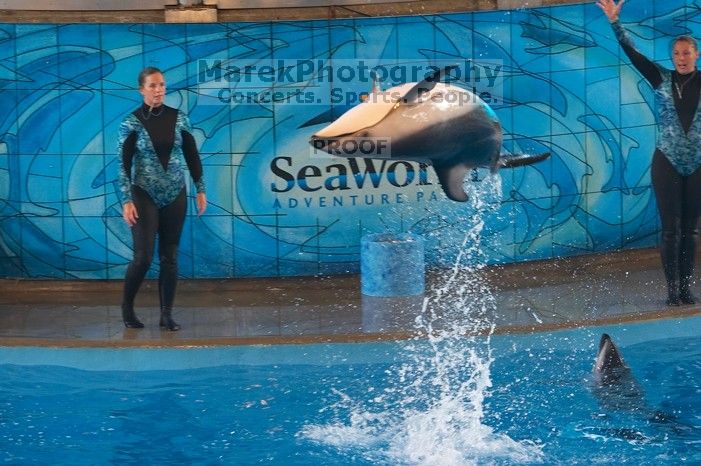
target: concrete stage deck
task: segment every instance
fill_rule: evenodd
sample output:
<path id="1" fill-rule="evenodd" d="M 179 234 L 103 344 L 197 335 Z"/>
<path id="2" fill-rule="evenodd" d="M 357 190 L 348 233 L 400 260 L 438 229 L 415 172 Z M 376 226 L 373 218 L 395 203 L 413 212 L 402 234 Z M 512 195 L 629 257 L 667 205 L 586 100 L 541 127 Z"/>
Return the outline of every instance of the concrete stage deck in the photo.
<path id="1" fill-rule="evenodd" d="M 161 331 L 158 327 L 157 283 L 147 281 L 137 297 L 137 314 L 147 327 L 140 330 L 126 329 L 121 320 L 120 302 L 122 281 L 70 281 L 0 280 L 0 346 L 111 347 L 154 347 L 370 341 L 408 338 L 416 334 L 414 327 L 415 318 L 422 310 L 422 297 L 374 298 L 361 295 L 359 275 L 344 276 L 270 279 L 180 280 L 174 317 L 183 328 L 178 332 Z M 665 306 L 666 293 L 658 253 L 653 248 L 605 254 L 487 267 L 479 272 L 492 292 L 497 305 L 489 318 L 495 325 L 495 333 L 530 332 L 578 326 L 701 314 L 701 304 L 673 307 Z M 430 271 L 427 275 L 427 294 L 431 292 L 440 275 Z M 696 296 L 701 296 L 699 280 L 693 287 Z"/>

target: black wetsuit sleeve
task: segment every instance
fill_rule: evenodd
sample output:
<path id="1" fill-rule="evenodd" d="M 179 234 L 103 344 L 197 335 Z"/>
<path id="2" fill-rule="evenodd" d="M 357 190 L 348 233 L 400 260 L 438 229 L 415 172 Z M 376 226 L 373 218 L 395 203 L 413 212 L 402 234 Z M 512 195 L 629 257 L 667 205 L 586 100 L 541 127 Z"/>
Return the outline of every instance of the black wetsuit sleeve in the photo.
<path id="1" fill-rule="evenodd" d="M 632 64 L 651 85 L 655 89 L 659 87 L 663 79 L 658 66 L 646 57 L 636 49 L 627 32 L 618 20 L 611 24 L 617 39 L 623 50 L 630 59 Z"/>
<path id="2" fill-rule="evenodd" d="M 187 130 L 181 130 L 182 140 L 182 148 L 189 171 L 194 182 L 197 188 L 197 192 L 203 192 L 204 190 L 202 179 L 203 171 L 201 162 L 194 137 Z"/>
<path id="3" fill-rule="evenodd" d="M 131 181 L 132 165 L 133 158 L 136 150 L 136 139 L 137 135 L 136 132 L 131 132 L 125 140 L 122 146 L 122 151 L 121 155 L 122 161 L 122 165 L 124 173 L 129 181 Z"/>

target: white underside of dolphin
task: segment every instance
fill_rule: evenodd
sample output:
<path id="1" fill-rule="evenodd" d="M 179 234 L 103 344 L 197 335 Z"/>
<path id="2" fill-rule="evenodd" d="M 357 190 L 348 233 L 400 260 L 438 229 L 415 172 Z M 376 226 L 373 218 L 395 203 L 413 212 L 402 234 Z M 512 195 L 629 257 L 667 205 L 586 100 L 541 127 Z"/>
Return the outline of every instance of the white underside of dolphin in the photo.
<path id="1" fill-rule="evenodd" d="M 436 71 L 419 83 L 408 83 L 393 87 L 381 92 L 373 92 L 366 101 L 350 109 L 330 124 L 313 135 L 310 142 L 314 147 L 334 154 L 333 147 L 350 140 L 386 141 L 390 148 L 385 154 L 376 154 L 377 158 L 386 158 L 430 163 L 434 168 L 444 192 L 451 200 L 465 202 L 467 198 L 463 185 L 467 172 L 476 167 L 489 167 L 493 172 L 502 167 L 512 167 L 530 164 L 547 158 L 549 154 L 501 157 L 502 128 L 494 111 L 478 96 L 460 87 L 438 81 L 450 71 L 449 67 Z M 373 158 L 372 154 L 363 153 L 351 154 L 344 152 L 343 156 Z M 315 118 L 301 127 L 319 123 L 319 119 Z"/>

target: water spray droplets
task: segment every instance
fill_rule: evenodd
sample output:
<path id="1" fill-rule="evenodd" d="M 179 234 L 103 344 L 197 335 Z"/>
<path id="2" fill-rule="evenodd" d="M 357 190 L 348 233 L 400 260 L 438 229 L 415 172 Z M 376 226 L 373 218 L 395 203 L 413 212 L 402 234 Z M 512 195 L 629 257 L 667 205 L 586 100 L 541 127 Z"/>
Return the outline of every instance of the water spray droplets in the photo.
<path id="1" fill-rule="evenodd" d="M 443 255 L 438 259 L 448 265 L 435 277 L 424 298 L 421 313 L 414 319 L 417 337 L 403 345 L 404 361 L 386 371 L 388 387 L 381 397 L 373 396 L 365 402 L 355 401 L 341 392 L 336 407 L 340 420 L 326 426 L 306 426 L 301 433 L 307 438 L 341 448 L 358 448 L 372 459 L 393 464 L 442 465 L 468 465 L 500 460 L 522 463 L 542 460 L 542 448 L 527 441 L 515 441 L 505 435 L 496 433 L 484 421 L 484 405 L 492 385 L 491 378 L 492 353 L 489 340 L 494 328 L 495 300 L 481 271 L 484 263 L 480 247 L 481 234 L 485 224 L 483 219 L 498 207 L 501 196 L 500 177 L 489 174 L 477 182 L 466 180 L 464 188 L 470 199 L 466 204 L 455 203 L 435 214 L 440 226 L 425 234 L 437 242 Z M 379 398 L 383 403 L 373 402 Z"/>

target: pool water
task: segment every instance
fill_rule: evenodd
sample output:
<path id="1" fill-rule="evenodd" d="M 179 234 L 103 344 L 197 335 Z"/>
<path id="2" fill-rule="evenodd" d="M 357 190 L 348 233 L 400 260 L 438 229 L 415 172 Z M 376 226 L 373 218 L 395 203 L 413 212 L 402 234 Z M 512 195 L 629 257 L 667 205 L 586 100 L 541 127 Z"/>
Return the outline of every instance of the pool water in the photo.
<path id="1" fill-rule="evenodd" d="M 544 462 L 575 464 L 701 464 L 701 340 L 696 336 L 652 339 L 620 348 L 640 390 L 632 393 L 624 386 L 598 388 L 591 374 L 592 365 L 591 354 L 595 354 L 597 348 L 551 348 L 515 353 L 507 360 L 496 358 L 493 365 L 494 387 L 485 415 L 494 429 L 512 437 L 533 439 L 543 446 Z M 650 328 L 650 335 L 665 336 Z"/>
<path id="2" fill-rule="evenodd" d="M 701 317 L 523 335 L 468 337 L 493 334 L 494 297 L 480 273 L 482 220 L 500 200 L 499 178 L 491 175 L 492 181 L 465 185 L 470 203 L 436 214 L 435 231 L 428 239 L 440 243 L 445 264 L 453 264 L 424 298 L 423 307 L 415 321 L 416 339 L 398 342 L 168 349 L 98 349 L 0 348 L 0 461 L 9 464 L 44 464 L 325 465 L 409 465 L 444 466 L 535 464 L 701 464 Z M 591 370 L 602 331 L 611 334 L 636 377 L 630 387 L 596 387 Z"/>
<path id="3" fill-rule="evenodd" d="M 403 342 L 180 349 L 102 349 L 0 348 L 0 462 L 7 464 L 263 464 L 297 465 L 506 464 L 701 464 L 701 317 L 639 323 L 524 335 L 465 338 L 449 345 L 464 344 L 465 371 L 458 383 L 445 383 L 433 376 L 421 376 L 416 363 L 444 350 L 425 340 Z M 641 397 L 630 397 L 614 390 L 599 391 L 590 374 L 600 335 L 604 330 L 613 337 L 636 378 Z"/>

